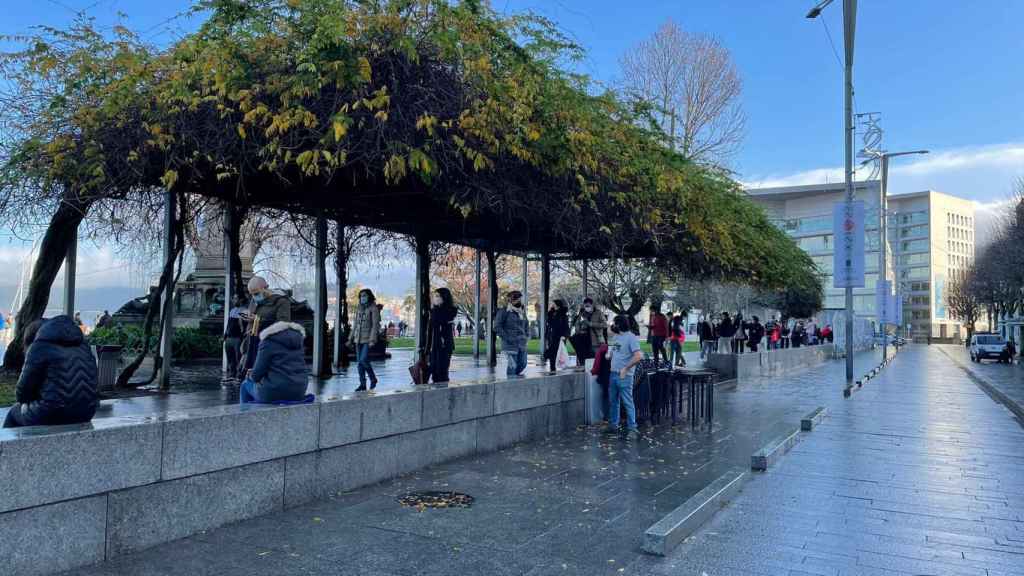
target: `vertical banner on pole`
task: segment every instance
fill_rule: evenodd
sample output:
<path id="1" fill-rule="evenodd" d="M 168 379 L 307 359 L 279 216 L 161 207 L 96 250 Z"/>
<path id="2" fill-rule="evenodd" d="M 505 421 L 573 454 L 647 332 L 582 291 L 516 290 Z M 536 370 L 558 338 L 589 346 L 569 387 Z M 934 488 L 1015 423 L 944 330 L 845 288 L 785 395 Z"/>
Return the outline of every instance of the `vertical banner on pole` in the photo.
<path id="1" fill-rule="evenodd" d="M 865 213 L 864 202 L 857 201 L 849 204 L 845 203 L 834 204 L 833 214 L 834 249 L 833 260 L 834 288 L 856 288 L 865 286 L 865 256 L 864 252 L 865 238 L 864 229 Z"/>
<path id="2" fill-rule="evenodd" d="M 892 315 L 890 309 L 892 302 L 891 283 L 886 280 L 880 279 L 876 282 L 875 305 L 875 312 L 880 324 L 891 323 L 891 319 Z"/>

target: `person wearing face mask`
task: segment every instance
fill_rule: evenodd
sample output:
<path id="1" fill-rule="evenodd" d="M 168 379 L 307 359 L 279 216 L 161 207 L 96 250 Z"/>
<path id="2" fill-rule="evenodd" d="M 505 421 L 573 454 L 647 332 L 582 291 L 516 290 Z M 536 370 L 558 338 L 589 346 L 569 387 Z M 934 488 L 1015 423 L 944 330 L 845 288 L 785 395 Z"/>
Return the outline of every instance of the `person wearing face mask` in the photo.
<path id="1" fill-rule="evenodd" d="M 355 347 L 360 385 L 355 391 L 366 391 L 367 376 L 370 381 L 370 389 L 374 389 L 378 381 L 369 359 L 370 348 L 378 341 L 380 320 L 380 313 L 373 292 L 368 289 L 362 289 L 359 293 L 359 304 L 355 314 L 354 323 L 349 336 L 349 343 Z"/>
<path id="2" fill-rule="evenodd" d="M 430 312 L 427 350 L 429 378 L 436 384 L 448 382 L 451 357 L 454 350 L 453 326 L 457 313 L 450 290 L 443 287 L 435 290 L 431 295 L 431 308 Z"/>
<path id="3" fill-rule="evenodd" d="M 247 287 L 250 298 L 248 309 L 238 314 L 244 323 L 245 333 L 245 338 L 243 342 L 244 366 L 243 371 L 251 369 L 255 362 L 259 344 L 259 332 L 278 322 L 291 322 L 291 302 L 288 296 L 272 293 L 267 282 L 262 276 L 253 276 L 249 281 Z"/>
<path id="4" fill-rule="evenodd" d="M 547 312 L 545 327 L 545 357 L 549 363 L 550 372 L 556 372 L 556 363 L 559 347 L 562 341 L 570 337 L 569 320 L 568 316 L 569 308 L 563 299 L 555 299 L 552 306 Z"/>
<path id="5" fill-rule="evenodd" d="M 619 433 L 620 404 L 625 407 L 627 418 L 627 429 L 630 438 L 634 438 L 638 432 L 635 404 L 633 398 L 633 384 L 635 367 L 643 358 L 638 337 L 631 330 L 628 316 L 620 315 L 615 317 L 612 327 L 613 336 L 605 358 L 610 361 L 609 406 L 609 423 L 605 432 L 609 434 Z"/>
<path id="6" fill-rule="evenodd" d="M 576 353 L 577 365 L 582 366 L 586 360 L 594 357 L 594 351 L 607 342 L 607 321 L 603 311 L 596 307 L 592 299 L 588 297 L 583 300 L 582 306 L 574 321 L 575 333 L 572 342 Z"/>
<path id="7" fill-rule="evenodd" d="M 527 366 L 527 360 L 528 320 L 522 302 L 522 294 L 518 291 L 512 291 L 507 296 L 507 304 L 505 308 L 498 311 L 494 326 L 495 332 L 501 339 L 502 348 L 508 360 L 507 373 L 509 377 L 520 375 Z"/>

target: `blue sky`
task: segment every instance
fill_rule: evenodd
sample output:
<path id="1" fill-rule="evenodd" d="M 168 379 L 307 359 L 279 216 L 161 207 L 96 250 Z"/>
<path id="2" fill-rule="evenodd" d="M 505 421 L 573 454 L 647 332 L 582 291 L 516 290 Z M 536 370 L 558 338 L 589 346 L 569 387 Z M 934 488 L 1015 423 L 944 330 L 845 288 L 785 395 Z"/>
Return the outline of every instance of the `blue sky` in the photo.
<path id="1" fill-rule="evenodd" d="M 1019 24 L 1024 21 L 1024 3 L 1016 0 L 861 0 L 858 18 L 855 76 L 857 110 L 881 112 L 885 147 L 890 150 L 929 148 L 933 154 L 894 162 L 889 189 L 895 193 L 931 188 L 989 204 L 1006 199 L 1015 178 L 1024 176 L 1024 76 L 1019 65 L 1024 46 Z M 825 25 L 842 55 L 841 0 L 837 0 L 818 21 L 803 18 L 812 0 L 617 1 L 607 0 L 491 0 L 496 9 L 512 11 L 533 10 L 553 20 L 588 51 L 579 69 L 608 84 L 617 81 L 619 57 L 670 17 L 687 30 L 711 33 L 732 51 L 744 83 L 743 97 L 748 132 L 733 166 L 742 182 L 758 185 L 809 183 L 842 178 L 842 69 L 827 39 Z M 114 23 L 119 11 L 127 14 L 127 25 L 155 42 L 165 42 L 197 23 L 177 16 L 189 6 L 188 0 L 42 0 L 22 2 L 7 1 L 0 33 L 22 33 L 35 24 L 64 25 L 71 19 L 74 10 L 87 8 L 102 23 Z"/>

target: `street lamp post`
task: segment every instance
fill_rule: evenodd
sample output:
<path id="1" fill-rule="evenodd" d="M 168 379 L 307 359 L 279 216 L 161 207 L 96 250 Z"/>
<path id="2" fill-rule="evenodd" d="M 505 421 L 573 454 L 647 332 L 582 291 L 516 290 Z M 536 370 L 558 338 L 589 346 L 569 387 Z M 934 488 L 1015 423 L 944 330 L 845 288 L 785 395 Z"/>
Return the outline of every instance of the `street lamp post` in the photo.
<path id="1" fill-rule="evenodd" d="M 853 176 L 853 143 L 854 137 L 852 68 L 854 53 L 854 45 L 856 18 L 856 0 L 843 0 L 843 12 L 845 59 L 844 71 L 845 81 L 844 145 L 845 149 L 845 184 L 846 194 L 845 203 L 846 221 L 852 220 L 854 199 Z M 853 346 L 854 329 L 853 324 L 853 289 L 848 282 L 845 288 L 846 321 L 845 332 L 846 380 L 848 388 L 854 382 Z M 844 245 L 844 258 L 848 271 L 853 262 L 852 243 L 848 237 Z M 812 19 L 817 17 L 825 7 L 831 4 L 833 0 L 823 0 L 807 13 L 806 17 Z M 850 277 L 849 272 L 846 277 Z"/>
<path id="2" fill-rule="evenodd" d="M 869 150 L 866 152 L 873 157 L 867 161 L 878 159 L 881 164 L 881 178 L 879 211 L 880 215 L 879 275 L 882 282 L 887 281 L 887 218 L 888 214 L 887 207 L 887 187 L 889 159 L 893 157 L 920 154 L 927 154 L 929 150 L 919 150 L 899 152 L 881 152 Z M 882 337 L 882 362 L 887 359 L 887 336 L 885 328 L 886 318 L 880 315 L 879 321 Z M 902 317 L 897 324 L 898 328 L 902 323 Z M 893 280 L 898 282 L 897 277 Z M 889 294 L 885 294 L 886 299 Z M 896 294 L 899 294 L 898 288 Z"/>

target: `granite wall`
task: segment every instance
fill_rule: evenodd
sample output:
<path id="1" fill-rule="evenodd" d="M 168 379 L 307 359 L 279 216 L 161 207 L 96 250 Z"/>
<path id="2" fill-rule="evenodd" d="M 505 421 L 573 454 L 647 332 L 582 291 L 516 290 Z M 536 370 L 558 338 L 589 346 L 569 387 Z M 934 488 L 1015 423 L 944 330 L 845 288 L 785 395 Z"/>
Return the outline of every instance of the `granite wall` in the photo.
<path id="1" fill-rule="evenodd" d="M 833 345 L 819 345 L 793 348 L 760 351 L 756 353 L 735 354 L 711 354 L 704 365 L 717 372 L 722 380 L 734 379 L 738 382 L 766 376 L 774 376 L 812 367 L 833 358 Z"/>
<path id="2" fill-rule="evenodd" d="M 424 389 L 295 406 L 223 406 L 163 416 L 98 420 L 88 425 L 3 431 L 0 440 L 0 568 L 24 576 L 48 574 L 98 562 L 222 525 L 303 504 L 332 492 L 345 491 L 393 478 L 427 466 L 569 431 L 584 422 L 584 373 Z"/>

